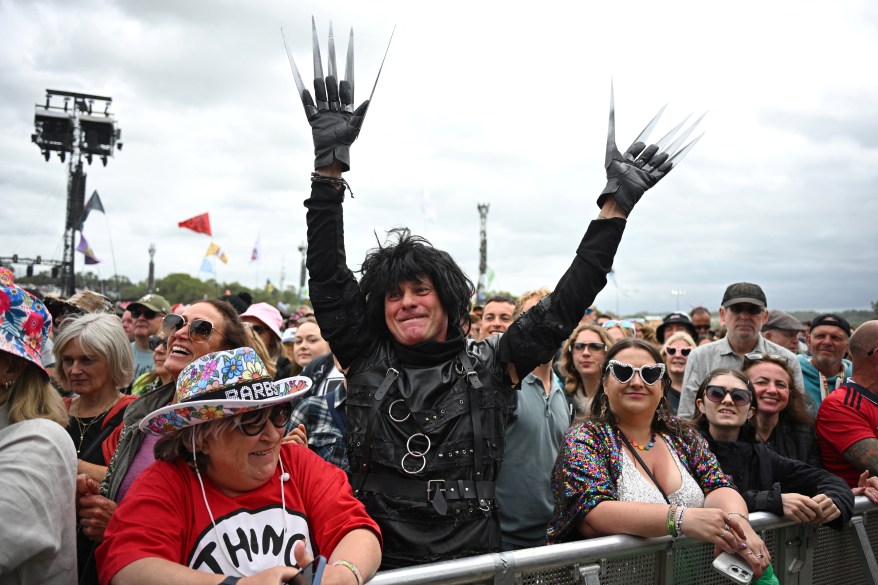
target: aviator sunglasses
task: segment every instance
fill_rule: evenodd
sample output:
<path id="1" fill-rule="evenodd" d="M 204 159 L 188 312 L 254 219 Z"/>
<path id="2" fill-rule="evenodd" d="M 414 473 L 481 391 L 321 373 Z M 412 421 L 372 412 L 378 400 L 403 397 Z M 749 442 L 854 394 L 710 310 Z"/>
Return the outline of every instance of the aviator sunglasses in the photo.
<path id="1" fill-rule="evenodd" d="M 253 411 L 241 415 L 239 426 L 241 432 L 248 436 L 255 436 L 261 433 L 269 420 L 277 428 L 285 428 L 291 418 L 292 412 L 292 405 L 289 403 L 283 403 L 272 407 Z"/>
<path id="2" fill-rule="evenodd" d="M 594 342 L 586 343 L 580 342 L 576 342 L 570 345 L 570 353 L 578 353 L 583 352 L 587 347 L 591 353 L 606 351 L 606 344 L 599 342 Z"/>
<path id="3" fill-rule="evenodd" d="M 201 343 L 205 342 L 210 338 L 211 334 L 215 332 L 221 336 L 225 337 L 222 332 L 215 328 L 211 322 L 203 319 L 193 319 L 190 323 L 184 316 L 175 314 L 170 314 L 165 316 L 162 322 L 162 331 L 167 338 L 179 331 L 188 324 L 189 325 L 188 334 L 189 339 L 197 343 Z"/>
<path id="4" fill-rule="evenodd" d="M 610 360 L 607 368 L 616 380 L 623 384 L 630 382 L 633 378 L 635 373 L 638 373 L 645 384 L 649 385 L 653 385 L 661 379 L 665 371 L 665 365 L 661 363 L 646 365 L 636 368 L 629 364 L 625 364 L 615 360 Z"/>
<path id="5" fill-rule="evenodd" d="M 688 348 L 681 348 L 680 353 L 683 357 L 687 357 L 691 352 L 693 348 L 686 347 Z M 677 348 L 672 347 L 668 347 L 665 351 L 669 356 L 673 356 L 677 353 Z"/>
<path id="6" fill-rule="evenodd" d="M 159 336 L 152 336 L 149 338 L 148 345 L 150 350 L 155 351 L 159 347 L 167 347 L 167 339 Z"/>
<path id="7" fill-rule="evenodd" d="M 706 386 L 705 393 L 706 398 L 715 403 L 721 403 L 727 395 L 731 396 L 732 401 L 735 406 L 744 406 L 750 404 L 752 400 L 752 395 L 748 390 L 737 388 L 729 389 L 716 385 Z"/>

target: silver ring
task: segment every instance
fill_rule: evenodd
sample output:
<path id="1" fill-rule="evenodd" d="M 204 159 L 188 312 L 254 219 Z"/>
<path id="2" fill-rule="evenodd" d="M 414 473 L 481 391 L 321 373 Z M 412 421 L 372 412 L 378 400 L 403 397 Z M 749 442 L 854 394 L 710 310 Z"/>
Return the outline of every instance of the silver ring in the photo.
<path id="1" fill-rule="evenodd" d="M 401 403 L 405 404 L 404 399 L 398 399 L 390 404 L 388 408 L 388 414 L 392 421 L 397 423 L 401 423 L 407 420 L 411 415 L 409 411 L 404 418 L 398 419 L 394 416 L 392 412 L 393 408 L 397 403 Z"/>
<path id="2" fill-rule="evenodd" d="M 416 474 L 422 472 L 426 465 L 426 458 L 422 455 L 416 455 L 412 453 L 406 453 L 402 458 L 401 463 L 401 467 L 403 471 L 409 474 Z M 422 459 L 422 463 L 419 469 L 415 470 L 408 470 L 405 466 L 404 462 L 408 456 L 419 457 Z"/>
<path id="3" fill-rule="evenodd" d="M 719 535 L 720 538 L 723 539 L 724 539 L 727 532 L 726 528 L 725 530 L 724 528 Z"/>
<path id="4" fill-rule="evenodd" d="M 430 437 L 423 433 L 415 433 L 409 437 L 406 446 L 409 455 L 417 457 L 423 457 L 430 451 L 431 447 L 431 442 Z M 423 437 L 426 439 L 427 443 L 426 449 L 422 452 L 412 450 L 410 444 L 412 440 L 417 437 Z"/>

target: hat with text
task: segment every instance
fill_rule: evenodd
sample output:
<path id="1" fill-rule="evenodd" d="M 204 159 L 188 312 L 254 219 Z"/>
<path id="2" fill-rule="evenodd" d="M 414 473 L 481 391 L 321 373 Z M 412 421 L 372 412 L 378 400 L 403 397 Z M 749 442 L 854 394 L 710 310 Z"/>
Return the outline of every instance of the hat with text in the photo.
<path id="1" fill-rule="evenodd" d="M 762 288 L 758 285 L 750 283 L 742 282 L 730 285 L 725 292 L 722 301 L 722 307 L 727 308 L 736 304 L 749 303 L 765 309 L 767 304 L 766 297 Z"/>
<path id="2" fill-rule="evenodd" d="M 252 348 L 243 347 L 208 354 L 195 360 L 183 369 L 177 378 L 175 403 L 159 408 L 145 417 L 139 425 L 141 431 L 154 434 L 163 434 L 199 424 L 269 407 L 301 396 L 311 388 L 311 380 L 301 375 L 273 382 L 264 364 Z"/>
<path id="3" fill-rule="evenodd" d="M 780 310 L 771 310 L 767 321 L 761 331 L 778 330 L 801 332 L 805 330 L 804 325 L 797 319 L 788 313 Z"/>
<path id="4" fill-rule="evenodd" d="M 818 326 L 834 326 L 840 328 L 849 336 L 851 335 L 851 327 L 848 321 L 844 318 L 835 314 L 824 314 L 815 317 L 810 323 L 811 332 Z"/>

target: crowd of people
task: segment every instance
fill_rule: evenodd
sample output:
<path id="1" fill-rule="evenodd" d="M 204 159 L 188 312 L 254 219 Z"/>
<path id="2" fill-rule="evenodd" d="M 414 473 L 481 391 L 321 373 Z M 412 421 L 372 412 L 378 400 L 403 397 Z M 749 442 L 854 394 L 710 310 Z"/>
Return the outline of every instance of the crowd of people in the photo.
<path id="1" fill-rule="evenodd" d="M 326 585 L 363 585 L 376 571 L 613 534 L 688 537 L 741 557 L 761 583 L 774 583 L 769 549 L 747 520 L 752 511 L 769 511 L 797 522 L 843 527 L 851 516 L 855 494 L 878 499 L 878 320 L 854 328 L 840 315 L 820 315 L 806 325 L 779 311 L 769 311 L 762 287 L 744 282 L 728 285 L 715 320 L 707 307 L 672 313 L 658 322 L 603 316 L 592 303 L 605 284 L 629 216 L 646 191 L 676 167 L 675 153 L 637 141 L 622 153 L 616 146 L 613 109 L 606 153 L 607 184 L 597 198 L 598 211 L 553 290 L 545 288 L 472 307 L 473 284 L 450 255 L 401 227 L 365 256 L 357 278 L 346 262 L 343 210 L 351 152 L 369 103 L 354 109 L 352 84 L 315 72 L 315 95 L 298 85 L 315 143 L 315 162 L 307 208 L 310 305 L 289 316 L 240 294 L 173 305 L 156 293 L 119 307 L 90 291 L 44 302 L 15 284 L 11 272 L 0 267 L 0 464 L 7 482 L 0 496 L 4 550 L 0 551 L 0 581 L 12 583 L 195 583 L 255 585 L 288 583 L 304 567 L 317 566 Z"/>

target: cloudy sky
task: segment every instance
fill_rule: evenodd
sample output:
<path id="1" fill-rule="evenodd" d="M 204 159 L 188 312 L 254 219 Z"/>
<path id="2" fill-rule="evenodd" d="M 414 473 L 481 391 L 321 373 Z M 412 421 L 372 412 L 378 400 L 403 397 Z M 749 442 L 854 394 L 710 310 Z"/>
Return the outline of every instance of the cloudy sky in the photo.
<path id="1" fill-rule="evenodd" d="M 663 104 L 670 103 L 654 140 L 689 113 L 709 112 L 702 124 L 707 133 L 683 164 L 646 195 L 631 216 L 616 262 L 617 279 L 598 296 L 597 305 L 612 310 L 662 312 L 702 304 L 717 308 L 726 284 L 742 280 L 761 283 L 774 309 L 862 309 L 878 297 L 878 115 L 878 78 L 873 73 L 878 50 L 878 7 L 870 2 L 748 1 L 729 3 L 629 1 L 625 3 L 543 2 L 522 10 L 500 1 L 460 2 L 236 0 L 62 1 L 0 0 L 0 220 L 4 226 L 0 254 L 61 259 L 68 168 L 55 157 L 47 164 L 31 140 L 35 103 L 43 102 L 47 88 L 111 96 L 125 148 L 106 166 L 88 167 L 87 194 L 98 189 L 108 213 L 91 215 L 84 229 L 106 278 L 116 269 L 136 281 L 146 279 L 149 244 L 156 243 L 156 274 L 197 273 L 211 238 L 176 227 L 181 220 L 209 210 L 216 242 L 226 250 L 230 263 L 217 265 L 219 280 L 297 284 L 313 155 L 308 128 L 279 34 L 282 26 L 305 79 L 311 78 L 310 19 L 314 13 L 324 45 L 330 19 L 340 40 L 355 27 L 357 103 L 368 96 L 393 26 L 397 31 L 347 176 L 356 196 L 345 203 L 348 256 L 354 269 L 387 228 L 406 225 L 450 252 L 475 281 L 478 275 L 479 203 L 488 203 L 488 263 L 495 275 L 491 288 L 518 292 L 553 283 L 563 273 L 588 222 L 596 213 L 595 198 L 605 184 L 603 158 L 611 78 L 615 82 L 618 142 L 623 149 Z M 248 261 L 258 235 L 261 239 L 262 262 Z M 435 222 L 424 218 L 425 193 L 435 210 Z"/>

